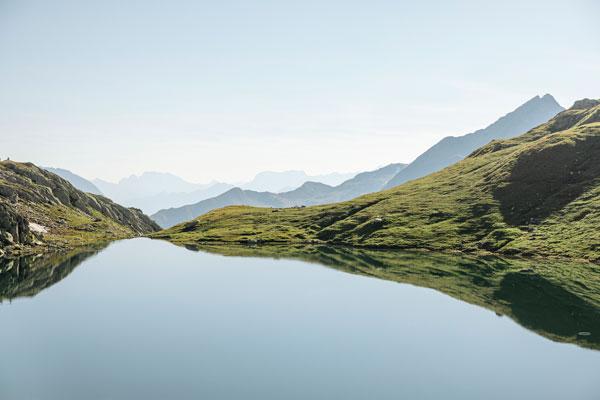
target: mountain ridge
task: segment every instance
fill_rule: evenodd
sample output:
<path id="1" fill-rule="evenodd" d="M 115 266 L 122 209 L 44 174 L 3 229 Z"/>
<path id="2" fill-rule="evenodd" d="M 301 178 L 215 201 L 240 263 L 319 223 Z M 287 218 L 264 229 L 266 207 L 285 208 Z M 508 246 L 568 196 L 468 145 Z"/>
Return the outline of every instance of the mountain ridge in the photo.
<path id="1" fill-rule="evenodd" d="M 47 167 L 42 168 L 46 170 L 57 175 L 66 180 L 73 185 L 77 189 L 86 192 L 99 195 L 103 195 L 102 191 L 95 185 L 91 181 L 80 176 L 76 174 L 71 171 L 61 168 Z"/>
<path id="2" fill-rule="evenodd" d="M 59 249 L 68 249 L 89 244 L 142 235 L 159 230 L 158 226 L 138 209 L 124 207 L 103 196 L 80 191 L 66 180 L 31 163 L 22 163 L 11 161 L 0 161 L 0 256 L 6 253 L 15 254 L 32 251 L 43 251 L 50 248 Z"/>
<path id="3" fill-rule="evenodd" d="M 518 137 L 492 141 L 459 162 L 442 170 L 385 191 L 367 195 L 341 203 L 297 209 L 274 210 L 235 206 L 213 211 L 196 219 L 152 235 L 178 243 L 221 242 L 252 243 L 327 243 L 362 247 L 399 248 L 416 248 L 440 251 L 488 252 L 514 256 L 563 257 L 600 262 L 600 212 L 600 167 L 597 162 L 600 157 L 600 101 L 592 100 L 563 111 L 547 122 Z"/>
<path id="4" fill-rule="evenodd" d="M 154 214 L 161 210 L 185 206 L 218 196 L 235 187 L 235 185 L 214 180 L 208 183 L 192 183 L 171 173 L 148 171 L 138 175 L 132 175 L 122 178 L 116 183 L 98 179 L 92 180 L 106 196 L 123 205 L 138 208 L 149 214 Z M 354 177 L 355 173 L 333 173 L 311 176 L 302 171 L 289 170 L 291 171 L 264 171 L 259 173 L 249 182 L 238 184 L 243 189 L 258 191 L 267 191 L 279 193 L 296 189 L 308 180 L 315 180 L 332 183 L 346 181 L 345 177 Z M 265 188 L 275 188 L 283 190 L 262 190 Z"/>
<path id="5" fill-rule="evenodd" d="M 360 173 L 348 180 L 336 186 L 331 186 L 317 182 L 306 182 L 296 189 L 281 193 L 263 192 L 234 188 L 215 197 L 181 207 L 161 210 L 150 217 L 164 228 L 196 217 L 217 208 L 230 205 L 245 205 L 280 208 L 330 203 L 351 199 L 360 195 L 380 190 L 390 178 L 406 165 L 397 163 L 388 165 L 377 170 Z"/>
<path id="6" fill-rule="evenodd" d="M 310 181 L 322 183 L 332 186 L 337 186 L 345 181 L 354 177 L 357 173 L 341 173 L 335 172 L 326 174 L 310 175 L 302 170 L 288 170 L 284 171 L 264 171 L 257 173 L 251 181 L 238 185 L 240 188 L 260 192 L 267 192 L 280 193 L 295 190 L 304 183 Z"/>
<path id="7" fill-rule="evenodd" d="M 564 109 L 549 93 L 542 97 L 536 96 L 532 98 L 485 128 L 476 131 L 462 136 L 447 136 L 419 156 L 385 185 L 385 190 L 413 179 L 416 179 L 442 169 L 454 163 L 459 161 L 478 148 L 495 139 L 504 139 L 520 135 L 541 124 L 546 122 Z"/>

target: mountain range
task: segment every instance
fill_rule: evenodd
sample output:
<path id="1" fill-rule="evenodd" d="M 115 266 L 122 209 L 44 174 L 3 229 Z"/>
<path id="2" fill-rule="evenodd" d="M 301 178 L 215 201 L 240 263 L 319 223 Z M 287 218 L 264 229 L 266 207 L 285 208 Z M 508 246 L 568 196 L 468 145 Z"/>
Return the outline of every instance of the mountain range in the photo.
<path id="1" fill-rule="evenodd" d="M 123 207 L 102 196 L 83 192 L 61 177 L 30 163 L 0 161 L 0 250 L 21 253 L 33 247 L 67 248 L 139 235 L 148 235 L 182 244 L 225 242 L 246 243 L 306 243 L 341 244 L 361 247 L 408 248 L 470 252 L 486 252 L 526 256 L 567 257 L 599 262 L 600 232 L 596 229 L 600 221 L 600 117 L 600 100 L 584 99 L 535 128 L 520 136 L 491 141 L 477 149 L 462 160 L 442 170 L 383 191 L 375 191 L 403 170 L 404 165 L 396 164 L 357 176 L 335 187 L 310 181 L 295 190 L 279 193 L 266 193 L 270 198 L 263 200 L 265 193 L 236 189 L 230 192 L 238 196 L 237 203 L 252 195 L 273 205 L 263 208 L 235 205 L 211 211 L 197 218 L 157 233 L 159 227 L 138 209 Z M 376 192 L 348 200 L 366 189 Z M 78 177 L 59 171 L 71 179 Z M 307 207 L 293 206 L 308 202 Z"/>
<path id="2" fill-rule="evenodd" d="M 513 256 L 566 257 L 600 262 L 600 163 L 600 100 L 584 99 L 575 103 L 570 109 L 561 112 L 549 121 L 518 137 L 491 141 L 473 152 L 464 159 L 440 171 L 387 190 L 359 197 L 347 202 L 302 208 L 272 209 L 243 206 L 232 206 L 210 212 L 200 217 L 153 235 L 180 244 L 195 244 L 205 242 L 266 243 L 322 243 L 369 247 L 415 248 L 446 251 L 489 252 Z"/>
<path id="3" fill-rule="evenodd" d="M 333 173 L 317 175 L 308 175 L 305 171 L 292 170 L 283 172 L 269 171 L 259 172 L 250 182 L 238 185 L 240 188 L 248 190 L 279 193 L 296 189 L 306 182 L 316 182 L 331 186 L 337 186 L 345 181 L 354 177 L 357 173 Z"/>
<path id="4" fill-rule="evenodd" d="M 235 187 L 231 184 L 216 181 L 206 184 L 190 183 L 170 173 L 146 172 L 138 176 L 134 175 L 113 183 L 97 179 L 91 182 L 67 170 L 55 168 L 46 169 L 66 179 L 82 191 L 97 194 L 103 194 L 121 204 L 138 208 L 149 214 L 164 228 L 196 217 L 214 209 L 230 205 L 246 205 L 268 207 L 291 207 L 323 204 L 348 200 L 361 195 L 378 191 L 431 173 L 462 159 L 477 148 L 495 139 L 509 138 L 519 135 L 554 116 L 563 109 L 550 94 L 536 96 L 484 129 L 459 137 L 447 137 L 433 146 L 408 165 L 393 164 L 375 171 L 360 174 L 350 173 L 335 173 L 311 176 L 302 171 L 291 170 L 279 172 L 267 171 L 257 174 L 251 181 Z M 393 175 L 388 174 L 396 169 Z"/>
<path id="5" fill-rule="evenodd" d="M 145 172 L 140 175 L 132 175 L 114 183 L 95 178 L 91 184 L 96 186 L 108 197 L 121 204 L 131 207 L 137 207 L 149 215 L 163 209 L 184 206 L 217 196 L 236 186 L 232 184 L 215 181 L 204 184 L 191 183 L 171 173 L 153 172 Z M 354 176 L 356 173 L 334 173 L 310 176 L 303 171 L 265 171 L 257 174 L 251 181 L 238 184 L 241 188 L 249 190 L 277 192 L 296 189 L 307 181 L 312 181 L 336 185 Z M 73 181 L 74 186 L 79 181 Z"/>
<path id="6" fill-rule="evenodd" d="M 397 164 L 393 164 L 373 172 L 360 174 L 336 187 L 309 182 L 295 191 L 281 193 L 248 191 L 233 189 L 218 196 L 194 204 L 159 211 L 151 216 L 161 227 L 168 227 L 196 217 L 214 209 L 230 205 L 245 205 L 265 207 L 283 207 L 315 205 L 342 201 L 384 189 L 423 176 L 459 161 L 480 146 L 488 143 L 492 140 L 513 137 L 521 134 L 538 125 L 547 121 L 563 109 L 550 94 L 541 97 L 536 96 L 484 129 L 459 137 L 450 137 L 444 139 L 429 149 L 408 166 Z M 399 168 L 393 176 L 387 174 L 395 168 Z"/>
<path id="7" fill-rule="evenodd" d="M 354 177 L 336 186 L 332 186 L 317 182 L 306 182 L 297 189 L 281 193 L 263 192 L 234 188 L 213 198 L 207 199 L 194 204 L 181 207 L 162 210 L 150 217 L 162 227 L 168 227 L 196 217 L 212 210 L 230 205 L 248 205 L 264 207 L 289 207 L 322 204 L 347 200 L 363 194 L 379 191 L 387 181 L 405 167 L 405 164 L 391 164 L 377 170 L 358 174 Z"/>
<path id="8" fill-rule="evenodd" d="M 99 187 L 106 196 L 123 205 L 138 208 L 147 213 L 151 213 L 165 207 L 171 207 L 175 205 L 181 205 L 215 196 L 233 187 L 233 185 L 214 181 L 206 184 L 197 184 L 189 182 L 171 173 L 155 172 L 145 172 L 140 175 L 132 175 L 115 183 L 109 182 L 99 179 L 92 180 L 94 184 Z"/>
<path id="9" fill-rule="evenodd" d="M 390 188 L 401 184 L 410 180 L 419 178 L 440 170 L 463 159 L 476 149 L 488 143 L 492 140 L 511 138 L 520 135 L 548 120 L 565 109 L 549 94 L 542 96 L 536 96 L 487 127 L 466 135 L 458 137 L 446 137 L 423 153 L 395 176 L 384 187 Z"/>

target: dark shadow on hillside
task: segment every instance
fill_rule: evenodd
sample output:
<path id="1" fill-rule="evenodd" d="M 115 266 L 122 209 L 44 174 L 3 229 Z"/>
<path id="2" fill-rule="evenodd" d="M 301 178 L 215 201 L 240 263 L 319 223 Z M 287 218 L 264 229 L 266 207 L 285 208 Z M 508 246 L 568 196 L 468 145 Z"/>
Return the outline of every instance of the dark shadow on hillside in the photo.
<path id="1" fill-rule="evenodd" d="M 108 245 L 104 244 L 67 253 L 46 254 L 41 256 L 27 256 L 14 259 L 0 259 L 0 302 L 20 297 L 32 297 L 55 284 L 65 278 L 78 266 L 87 259 L 93 256 L 106 247 Z"/>
<path id="2" fill-rule="evenodd" d="M 515 226 L 539 223 L 553 213 L 561 209 L 581 195 L 594 184 L 600 176 L 600 136 L 583 136 L 578 138 L 565 138 L 555 139 L 556 143 L 546 144 L 542 147 L 535 147 L 526 150 L 519 155 L 508 179 L 508 184 L 497 188 L 493 196 L 500 202 L 500 209 L 506 222 Z"/>
<path id="3" fill-rule="evenodd" d="M 500 315 L 507 315 L 523 326 L 554 341 L 574 343 L 584 347 L 600 350 L 600 293 L 598 271 L 595 266 L 584 264 L 569 264 L 533 263 L 522 260 L 510 260 L 494 257 L 472 257 L 426 252 L 390 250 L 376 250 L 321 246 L 236 246 L 205 245 L 198 247 L 186 246 L 189 250 L 209 252 L 227 256 L 261 257 L 297 259 L 326 266 L 344 272 L 431 288 L 466 302 L 490 309 Z M 591 282 L 582 282 L 573 276 L 588 276 Z M 580 268 L 581 274 L 561 273 L 555 271 L 573 271 Z M 577 335 L 581 332 L 590 332 L 589 336 Z"/>

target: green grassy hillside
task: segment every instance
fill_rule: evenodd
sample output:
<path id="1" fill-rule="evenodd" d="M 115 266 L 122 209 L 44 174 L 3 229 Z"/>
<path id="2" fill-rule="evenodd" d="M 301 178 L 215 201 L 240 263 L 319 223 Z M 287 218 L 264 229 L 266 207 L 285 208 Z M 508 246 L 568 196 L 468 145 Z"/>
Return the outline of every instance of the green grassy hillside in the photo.
<path id="1" fill-rule="evenodd" d="M 329 205 L 291 209 L 271 209 L 235 206 L 213 211 L 194 220 L 157 233 L 153 237 L 167 239 L 177 243 L 228 242 L 249 243 L 301 243 L 316 242 L 387 248 L 419 248 L 471 252 L 493 252 L 511 255 L 571 257 L 599 262 L 600 258 L 600 113 L 600 100 L 582 100 L 544 124 L 517 138 L 492 142 L 476 151 L 464 160 L 441 171 L 386 191 L 360 197 L 354 200 Z"/>

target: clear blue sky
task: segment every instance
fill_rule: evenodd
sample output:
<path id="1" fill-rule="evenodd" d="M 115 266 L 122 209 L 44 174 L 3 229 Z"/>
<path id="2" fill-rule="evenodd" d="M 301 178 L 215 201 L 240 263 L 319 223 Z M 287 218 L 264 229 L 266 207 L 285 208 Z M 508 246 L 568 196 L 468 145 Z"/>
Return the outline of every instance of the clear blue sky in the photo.
<path id="1" fill-rule="evenodd" d="M 261 170 L 303 169 L 310 173 L 368 170 L 389 162 L 408 162 L 443 136 L 464 134 L 484 126 L 537 94 L 552 93 L 564 107 L 581 97 L 600 97 L 600 2 L 592 0 L 498 1 L 285 1 L 224 0 L 220 1 L 170 1 L 0 0 L 0 156 L 67 168 L 90 178 L 99 177 L 111 180 L 146 170 L 170 171 L 193 181 L 244 179 Z"/>

